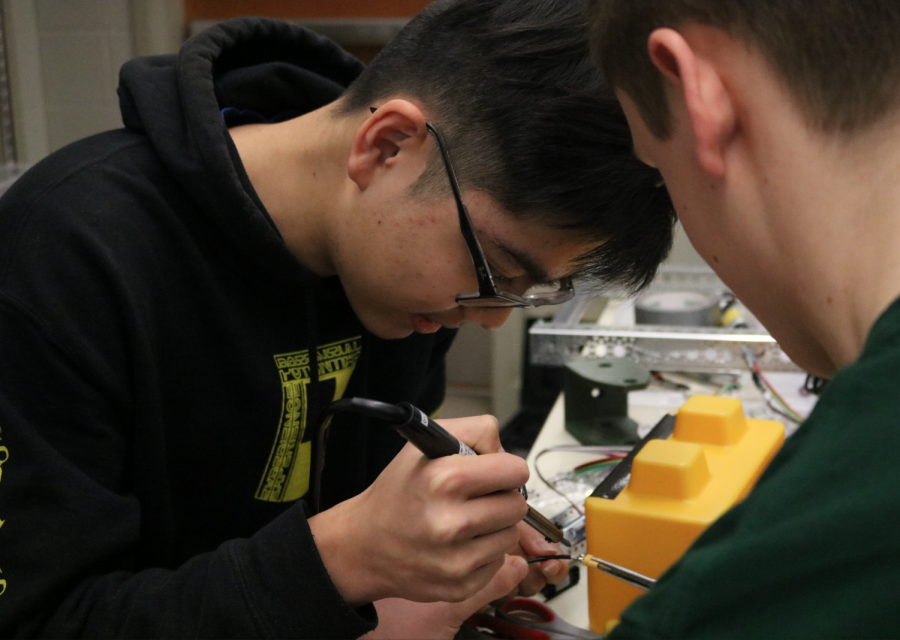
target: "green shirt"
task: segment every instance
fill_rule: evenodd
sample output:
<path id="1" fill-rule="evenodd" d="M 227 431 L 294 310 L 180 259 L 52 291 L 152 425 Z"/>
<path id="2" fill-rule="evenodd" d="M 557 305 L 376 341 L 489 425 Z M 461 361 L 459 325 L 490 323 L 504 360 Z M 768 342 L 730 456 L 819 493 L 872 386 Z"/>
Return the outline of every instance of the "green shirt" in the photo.
<path id="1" fill-rule="evenodd" d="M 860 359 L 834 377 L 809 418 L 774 459 L 749 497 L 712 525 L 650 591 L 627 608 L 610 638 L 900 638 L 900 304 L 898 300 L 876 321 Z"/>

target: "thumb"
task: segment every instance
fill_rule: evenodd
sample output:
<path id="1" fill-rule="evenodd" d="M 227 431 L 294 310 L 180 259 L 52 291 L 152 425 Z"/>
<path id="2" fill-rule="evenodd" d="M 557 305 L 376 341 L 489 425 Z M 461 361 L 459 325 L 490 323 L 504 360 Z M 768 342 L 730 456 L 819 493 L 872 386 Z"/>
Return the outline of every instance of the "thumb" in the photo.
<path id="1" fill-rule="evenodd" d="M 489 584 L 476 594 L 473 598 L 474 610 L 479 610 L 491 603 L 507 596 L 515 591 L 517 587 L 528 574 L 529 567 L 525 559 L 519 556 L 507 555 L 503 566 L 495 575 Z"/>
<path id="2" fill-rule="evenodd" d="M 496 417 L 489 415 L 482 415 L 473 417 L 439 420 L 438 423 L 463 442 L 480 454 L 495 453 L 503 450 L 499 438 L 499 423 Z"/>

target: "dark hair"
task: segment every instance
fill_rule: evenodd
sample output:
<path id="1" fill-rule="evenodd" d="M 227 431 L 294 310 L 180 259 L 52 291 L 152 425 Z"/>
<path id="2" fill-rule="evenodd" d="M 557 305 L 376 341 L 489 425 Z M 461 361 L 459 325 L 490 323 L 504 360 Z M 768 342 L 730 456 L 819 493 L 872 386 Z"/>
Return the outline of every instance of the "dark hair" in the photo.
<path id="1" fill-rule="evenodd" d="M 688 22 L 697 22 L 718 28 L 758 49 L 783 78 L 812 128 L 826 132 L 853 132 L 874 123 L 898 106 L 900 95 L 900 3 L 895 0 L 592 0 L 592 37 L 596 58 L 614 86 L 622 88 L 634 101 L 651 131 L 659 138 L 667 138 L 671 129 L 671 117 L 659 72 L 650 61 L 647 46 L 649 35 L 659 27 L 677 28 Z"/>
<path id="2" fill-rule="evenodd" d="M 426 105 L 431 120 L 447 141 L 462 188 L 484 191 L 514 217 L 532 217 L 602 245 L 581 259 L 580 276 L 605 286 L 616 285 L 635 290 L 649 283 L 671 247 L 674 211 L 658 172 L 635 159 L 630 132 L 622 111 L 598 69 L 590 60 L 586 0 L 438 0 L 419 13 L 372 63 L 345 94 L 341 113 L 355 113 L 391 96 L 413 96 Z M 450 192 L 437 150 L 414 191 L 425 194 Z"/>

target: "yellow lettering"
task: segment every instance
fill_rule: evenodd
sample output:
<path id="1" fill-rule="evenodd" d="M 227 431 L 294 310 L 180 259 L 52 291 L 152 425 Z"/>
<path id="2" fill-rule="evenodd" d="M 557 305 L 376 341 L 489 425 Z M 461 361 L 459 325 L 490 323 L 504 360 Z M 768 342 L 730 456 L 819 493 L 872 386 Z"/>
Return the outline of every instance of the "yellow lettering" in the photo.
<path id="1" fill-rule="evenodd" d="M 319 363 L 319 374 L 320 378 L 324 373 L 330 373 L 334 371 L 335 367 L 335 360 L 327 360 Z"/>
<path id="2" fill-rule="evenodd" d="M 291 501 L 303 496 L 309 491 L 309 477 L 311 469 L 311 442 L 302 440 L 307 426 L 307 386 L 311 381 L 312 375 L 316 375 L 320 381 L 335 380 L 334 400 L 343 396 L 361 353 L 362 344 L 360 335 L 349 339 L 317 347 L 315 352 L 308 350 L 273 355 L 282 384 L 283 402 L 280 424 L 264 475 L 256 494 L 256 498 L 265 501 Z M 317 371 L 312 371 L 311 362 L 314 353 L 317 361 Z"/>
<path id="3" fill-rule="evenodd" d="M 7 461 L 9 457 L 9 453 L 8 448 L 4 446 L 0 446 L 0 466 Z"/>
<path id="4" fill-rule="evenodd" d="M 281 356 L 275 356 L 276 365 L 281 369 L 289 368 L 299 366 L 307 366 L 309 362 L 309 354 L 307 350 L 296 354 L 285 355 Z"/>

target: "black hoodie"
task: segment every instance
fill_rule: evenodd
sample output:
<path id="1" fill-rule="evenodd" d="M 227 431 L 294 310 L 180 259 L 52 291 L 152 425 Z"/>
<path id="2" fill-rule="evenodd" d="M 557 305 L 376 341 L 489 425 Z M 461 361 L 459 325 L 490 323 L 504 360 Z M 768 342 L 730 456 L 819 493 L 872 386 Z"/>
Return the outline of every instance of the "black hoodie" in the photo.
<path id="1" fill-rule="evenodd" d="M 375 626 L 374 608 L 350 609 L 330 582 L 308 529 L 305 510 L 315 417 L 324 405 L 340 396 L 361 395 L 394 402 L 408 400 L 431 412 L 443 398 L 443 360 L 452 332 L 385 342 L 367 333 L 353 314 L 337 278 L 321 280 L 305 270 L 286 247 L 243 171 L 224 118 L 270 122 L 304 113 L 333 101 L 362 70 L 361 64 L 325 39 L 286 23 L 242 18 L 211 29 L 187 42 L 179 55 L 136 59 L 122 67 L 120 93 L 125 129 L 100 134 L 61 149 L 19 179 L 0 203 L 0 635 L 71 637 L 355 637 Z M 344 418 L 332 427 L 322 487 L 325 508 L 356 494 L 370 484 L 404 442 L 387 426 Z"/>

